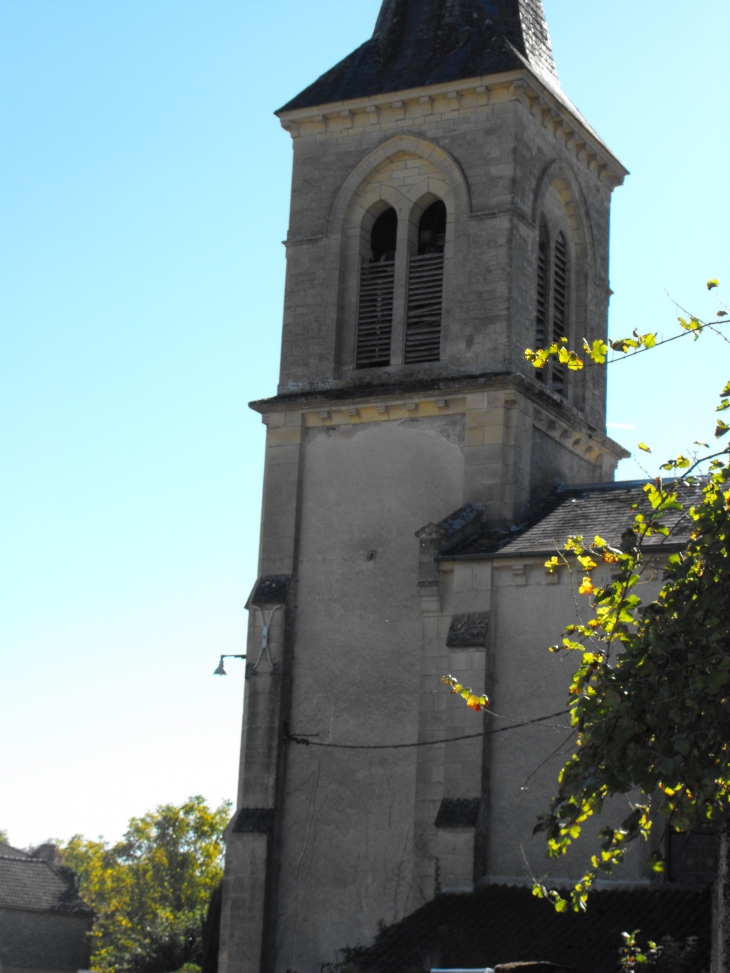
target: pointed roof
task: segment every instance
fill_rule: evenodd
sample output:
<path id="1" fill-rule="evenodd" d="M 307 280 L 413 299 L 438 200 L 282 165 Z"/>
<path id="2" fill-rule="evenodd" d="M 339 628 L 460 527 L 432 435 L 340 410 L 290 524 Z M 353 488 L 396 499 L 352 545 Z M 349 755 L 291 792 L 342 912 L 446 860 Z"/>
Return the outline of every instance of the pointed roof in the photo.
<path id="1" fill-rule="evenodd" d="M 515 70 L 528 66 L 550 87 L 560 90 L 541 0 L 383 0 L 373 37 L 283 107 L 281 111 L 293 110 Z"/>

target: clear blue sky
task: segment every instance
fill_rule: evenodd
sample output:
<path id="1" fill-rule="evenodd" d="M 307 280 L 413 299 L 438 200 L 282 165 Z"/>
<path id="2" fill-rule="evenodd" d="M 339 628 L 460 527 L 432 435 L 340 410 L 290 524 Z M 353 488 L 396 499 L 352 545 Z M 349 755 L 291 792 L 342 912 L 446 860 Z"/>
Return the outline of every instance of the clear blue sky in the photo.
<path id="1" fill-rule="evenodd" d="M 281 0 L 276 4 L 223 0 L 7 0 L 0 4 L 1 408 L 2 442 L 0 824 L 18 846 L 75 833 L 116 838 L 130 816 L 199 791 L 214 803 L 235 794 L 243 681 L 240 664 L 232 662 L 228 680 L 212 677 L 219 653 L 242 651 L 246 618 L 242 608 L 255 577 L 264 430 L 246 403 L 276 391 L 290 167 L 290 139 L 271 112 L 369 36 L 380 0 Z M 724 51 L 730 28 L 728 0 L 545 0 L 557 63 L 565 90 L 633 174 L 613 196 L 611 332 L 672 328 L 675 314 L 664 288 L 703 315 L 716 307 L 703 288 L 709 276 L 729 278 L 728 233 L 730 98 Z M 613 435 L 629 447 L 648 440 L 659 456 L 711 435 L 713 398 L 730 375 L 728 345 L 710 336 L 612 367 L 609 413 Z M 633 461 L 624 462 L 619 477 L 641 475 Z"/>

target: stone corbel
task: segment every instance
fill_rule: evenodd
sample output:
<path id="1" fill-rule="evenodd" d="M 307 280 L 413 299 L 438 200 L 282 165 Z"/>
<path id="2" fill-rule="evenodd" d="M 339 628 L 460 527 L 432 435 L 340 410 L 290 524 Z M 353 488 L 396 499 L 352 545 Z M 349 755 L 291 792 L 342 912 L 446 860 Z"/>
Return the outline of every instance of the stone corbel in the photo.
<path id="1" fill-rule="evenodd" d="M 515 562 L 512 566 L 513 583 L 518 586 L 525 586 L 527 582 L 524 563 L 520 562 Z"/>
<path id="2" fill-rule="evenodd" d="M 377 106 L 371 105 L 366 108 L 367 122 L 369 124 L 378 124 L 379 120 L 379 112 Z"/>
<path id="3" fill-rule="evenodd" d="M 556 139 L 561 133 L 564 137 L 567 146 L 573 132 L 573 128 L 567 120 L 560 118 L 560 121 L 555 126 L 555 133 Z"/>
<path id="4" fill-rule="evenodd" d="M 530 110 L 532 104 L 530 96 L 530 89 L 526 79 L 517 79 L 512 84 L 509 91 L 510 99 L 519 101 Z"/>
<path id="5" fill-rule="evenodd" d="M 284 129 L 289 133 L 292 138 L 296 138 L 300 136 L 300 126 L 294 122 L 290 120 L 286 120 L 282 119 L 280 123 L 283 129 Z"/>
<path id="6" fill-rule="evenodd" d="M 311 129 L 313 134 L 325 134 L 327 127 L 325 116 L 322 114 L 317 114 L 312 117 L 311 122 Z"/>
<path id="7" fill-rule="evenodd" d="M 559 583 L 558 569 L 556 568 L 551 572 L 545 568 L 545 584 L 555 584 Z"/>

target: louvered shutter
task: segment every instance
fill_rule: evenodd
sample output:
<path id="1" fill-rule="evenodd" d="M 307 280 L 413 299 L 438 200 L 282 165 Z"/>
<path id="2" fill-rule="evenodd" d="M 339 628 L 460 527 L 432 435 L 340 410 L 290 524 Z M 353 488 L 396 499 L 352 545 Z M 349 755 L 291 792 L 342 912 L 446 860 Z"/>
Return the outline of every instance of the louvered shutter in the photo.
<path id="1" fill-rule="evenodd" d="M 569 268 L 567 242 L 563 234 L 559 233 L 555 241 L 553 275 L 553 341 L 558 341 L 562 338 L 567 336 L 568 328 L 569 286 Z M 563 395 L 565 390 L 566 380 L 565 366 L 555 362 L 552 369 L 552 388 Z"/>
<path id="2" fill-rule="evenodd" d="M 547 343 L 546 337 L 548 313 L 547 302 L 548 249 L 547 232 L 541 226 L 538 251 L 537 286 L 536 332 L 536 349 L 544 349 Z M 536 370 L 535 375 L 538 381 L 544 381 L 545 377 L 544 370 Z"/>
<path id="3" fill-rule="evenodd" d="M 390 364 L 393 311 L 394 276 L 395 261 L 381 261 L 383 262 L 362 264 L 360 270 L 356 351 L 356 368 L 383 366 Z"/>
<path id="4" fill-rule="evenodd" d="M 409 261 L 407 314 L 406 323 L 404 360 L 406 364 L 423 362 L 438 361 L 440 357 L 443 289 L 444 254 L 442 252 L 411 256 Z"/>

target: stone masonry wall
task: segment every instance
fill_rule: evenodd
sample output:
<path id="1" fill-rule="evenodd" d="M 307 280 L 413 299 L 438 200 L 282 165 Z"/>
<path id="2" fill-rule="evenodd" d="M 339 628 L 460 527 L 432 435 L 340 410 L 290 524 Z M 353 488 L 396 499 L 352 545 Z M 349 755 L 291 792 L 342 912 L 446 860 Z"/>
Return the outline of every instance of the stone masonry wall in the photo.
<path id="1" fill-rule="evenodd" d="M 586 144 L 568 136 L 560 124 L 546 123 L 541 109 L 506 87 L 483 95 L 429 96 L 427 104 L 368 113 L 345 112 L 340 124 L 330 118 L 320 132 L 308 127 L 294 141 L 293 201 L 288 241 L 288 269 L 280 391 L 324 387 L 353 380 L 385 381 L 437 374 L 514 370 L 533 377 L 521 355 L 534 341 L 537 228 L 541 206 L 549 190 L 563 210 L 575 250 L 575 284 L 572 296 L 577 340 L 605 335 L 608 289 L 608 211 L 612 185 L 591 165 Z M 352 368 L 352 340 L 344 341 L 337 356 L 337 333 L 344 328 L 343 293 L 352 282 L 353 268 L 345 263 L 347 228 L 343 224 L 343 186 L 367 155 L 401 134 L 422 140 L 421 156 L 434 147 L 451 161 L 451 183 L 461 183 L 461 197 L 455 195 L 452 261 L 446 276 L 444 351 L 441 363 L 354 372 Z M 581 377 L 573 379 L 572 399 L 597 427 L 603 422 L 604 377 L 592 374 L 587 393 Z"/>
<path id="2" fill-rule="evenodd" d="M 84 917 L 7 909 L 0 909 L 0 961 L 3 969 L 14 968 L 47 971 L 75 971 L 88 968 L 89 948 L 85 934 L 91 925 L 91 919 Z"/>

